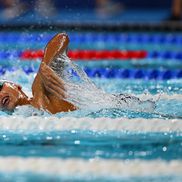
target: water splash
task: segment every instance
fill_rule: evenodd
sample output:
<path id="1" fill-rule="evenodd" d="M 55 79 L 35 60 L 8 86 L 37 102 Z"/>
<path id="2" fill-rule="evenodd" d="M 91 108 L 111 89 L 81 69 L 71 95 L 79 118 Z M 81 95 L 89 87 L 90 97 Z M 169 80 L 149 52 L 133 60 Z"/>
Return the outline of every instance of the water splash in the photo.
<path id="1" fill-rule="evenodd" d="M 83 70 L 83 69 L 71 61 L 66 55 L 67 54 L 62 54 L 60 57 L 53 61 L 54 62 L 50 65 L 53 70 L 60 76 L 65 80 L 65 86 L 67 90 L 68 96 L 67 100 L 81 109 L 97 110 L 105 108 L 115 108 L 119 109 L 135 111 L 140 112 L 153 112 L 155 108 L 155 102 L 151 100 L 147 100 L 143 101 L 138 98 L 134 96 L 123 94 L 110 94 L 101 89 L 96 86 Z"/>

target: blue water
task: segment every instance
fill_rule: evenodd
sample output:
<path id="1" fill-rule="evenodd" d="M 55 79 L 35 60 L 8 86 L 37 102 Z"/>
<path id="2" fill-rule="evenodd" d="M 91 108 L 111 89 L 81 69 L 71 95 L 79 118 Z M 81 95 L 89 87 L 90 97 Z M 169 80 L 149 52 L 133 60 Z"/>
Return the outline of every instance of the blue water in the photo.
<path id="1" fill-rule="evenodd" d="M 82 176 L 78 177 L 72 176 L 65 176 L 61 177 L 51 176 L 44 174 L 40 175 L 42 174 L 26 173 L 13 173 L 9 174 L 0 174 L 0 178 L 5 182 L 23 181 L 30 182 L 34 181 L 45 182 L 55 182 L 59 181 L 70 182 L 78 182 L 82 181 L 89 182 L 99 182 L 97 181 L 104 182 L 114 182 L 112 181 L 118 182 L 122 181 L 123 182 L 133 182 L 131 181 L 140 182 L 154 182 L 152 181 L 159 182 L 163 181 L 168 182 L 179 182 L 181 181 L 181 177 L 175 176 L 169 176 L 169 175 L 157 177 L 153 176 L 149 177 L 141 177 L 143 178 L 137 177 L 127 177 L 119 178 L 109 177 L 105 178 L 105 177 L 100 178 L 96 178 L 91 176 Z"/>
<path id="2" fill-rule="evenodd" d="M 88 159 L 98 157 L 96 158 L 111 159 L 141 159 L 150 160 L 158 158 L 169 161 L 176 159 L 182 159 L 181 152 L 182 154 L 182 134 L 178 132 L 165 133 L 151 132 L 152 133 L 144 132 L 125 132 L 121 131 L 113 132 L 105 131 L 101 132 L 97 132 L 84 130 L 75 130 L 73 131 L 63 131 L 57 132 L 53 131 L 47 132 L 26 132 L 26 133 L 18 131 L 16 132 L 1 132 L 0 143 L 0 156 L 10 156 L 37 157 L 47 157 L 70 158 L 80 158 Z"/>
<path id="3" fill-rule="evenodd" d="M 56 157 L 59 159 L 79 158 L 88 160 L 93 158 L 125 160 L 141 159 L 149 161 L 160 159 L 165 161 L 182 160 L 182 135 L 181 128 L 177 131 L 160 132 L 146 131 L 111 131 L 103 130 L 105 131 L 83 130 L 84 129 L 58 131 L 50 130 L 46 131 L 34 130 L 30 127 L 30 131 L 24 130 L 21 124 L 13 129 L 4 129 L 0 128 L 0 156 L 4 157 L 15 156 L 23 157 L 27 158 L 32 157 L 40 157 L 49 158 Z M 137 96 L 145 93 L 148 99 L 153 100 L 156 105 L 155 113 L 130 111 L 125 109 L 108 108 L 104 108 L 97 110 L 89 110 L 87 109 L 53 115 L 26 107 L 17 109 L 11 116 L 4 112 L 0 112 L 0 122 L 4 116 L 7 120 L 7 127 L 9 120 L 13 120 L 16 127 L 16 120 L 23 118 L 25 123 L 27 118 L 31 118 L 33 113 L 36 112 L 36 123 L 45 121 L 50 118 L 54 121 L 54 119 L 70 117 L 77 118 L 85 118 L 85 124 L 87 120 L 85 117 L 98 119 L 103 117 L 110 118 L 111 122 L 114 122 L 113 118 L 124 119 L 132 118 L 147 119 L 149 127 L 152 118 L 163 119 L 163 122 L 173 119 L 182 119 L 182 102 L 177 96 L 174 100 L 169 98 L 175 94 L 179 94 L 180 98 L 182 93 L 182 80 L 151 80 L 103 79 L 96 78 L 92 81 L 99 87 L 108 93 L 125 93 Z M 147 69 L 154 68 L 182 69 L 181 61 L 167 60 L 163 59 L 159 60 L 152 59 L 150 60 L 146 59 L 139 62 L 134 61 L 130 62 L 113 61 L 83 62 L 77 62 L 82 67 L 86 66 L 90 68 L 96 67 L 127 68 L 143 68 Z M 81 181 L 122 181 L 119 179 L 110 177 L 96 178 L 88 177 L 60 176 L 51 176 L 43 174 L 29 173 L 0 173 L 0 179 L 3 181 Z M 8 72 L 4 75 L 0 75 L 0 79 L 5 78 L 23 85 L 24 90 L 29 93 L 31 92 L 31 85 L 34 79 L 35 73 L 27 75 L 21 71 L 22 67 L 32 66 L 36 72 L 40 62 L 35 63 L 29 62 L 23 63 L 13 57 L 10 59 L 0 61 L 1 65 L 9 69 L 17 69 L 13 72 Z M 117 47 L 128 49 L 136 49 L 143 48 L 147 50 L 153 49 L 168 50 L 180 50 L 180 43 L 174 45 L 166 44 L 161 46 L 150 44 L 144 44 L 140 47 L 135 43 L 128 43 L 122 42 L 118 45 L 113 43 L 111 47 L 110 44 L 97 41 L 92 46 L 96 49 L 112 49 Z M 24 36 L 28 36 L 30 44 L 25 44 L 24 38 L 15 45 L 11 40 L 4 44 L 0 39 L 0 46 L 10 51 L 15 50 L 20 50 L 30 48 L 43 48 L 46 41 L 41 39 L 37 44 L 31 42 L 33 36 L 24 32 Z M 133 181 L 181 181 L 181 177 L 168 175 L 153 177 L 151 171 L 151 176 L 147 177 L 131 177 L 121 179 L 126 182 Z M 78 44 L 78 41 L 74 40 L 71 44 L 71 48 L 90 49 L 89 44 Z M 167 98 L 154 98 L 156 94 L 167 94 Z M 43 34 L 39 37 L 46 35 L 47 34 Z M 31 119 L 33 124 L 34 118 Z"/>
<path id="4" fill-rule="evenodd" d="M 140 182 L 154 182 L 152 181 L 159 182 L 163 181 L 168 182 L 179 182 L 181 181 L 181 177 L 175 176 L 169 176 L 169 175 L 157 177 L 152 177 L 154 176 L 148 177 L 141 177 L 143 178 L 138 177 L 132 178 L 134 177 L 128 178 L 119 178 L 109 177 L 105 178 L 105 177 L 100 178 L 96 178 L 91 176 L 82 176 L 78 177 L 72 176 L 65 176 L 61 177 L 51 176 L 44 174 L 25 173 L 15 173 L 9 174 L 9 173 L 7 174 L 0 174 L 0 178 L 5 182 L 23 181 L 30 182 L 34 181 L 45 182 L 55 182 L 59 181 L 70 182 L 78 182 L 82 181 L 89 182 L 98 182 L 96 181 L 105 182 L 114 182 L 112 181 L 118 182 L 122 181 L 123 182 L 133 182 L 131 181 Z"/>

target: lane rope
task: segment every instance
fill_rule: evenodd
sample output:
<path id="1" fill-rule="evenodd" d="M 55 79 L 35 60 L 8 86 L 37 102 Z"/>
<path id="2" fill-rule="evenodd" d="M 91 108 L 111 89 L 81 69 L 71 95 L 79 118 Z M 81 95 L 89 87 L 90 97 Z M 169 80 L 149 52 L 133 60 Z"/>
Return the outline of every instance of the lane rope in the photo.
<path id="1" fill-rule="evenodd" d="M 181 176 L 182 172 L 182 160 L 173 160 L 169 161 L 155 160 L 148 161 L 140 160 L 115 160 L 93 159 L 89 160 L 79 159 L 73 159 L 45 158 L 40 158 L 36 157 L 36 158 L 31 157 L 27 158 L 15 157 L 0 157 L 0 171 L 6 173 L 17 173 L 21 174 L 22 173 L 31 172 L 35 174 L 41 174 L 61 176 L 74 179 L 80 177 L 81 179 L 96 178 L 100 177 L 101 178 L 105 177 L 110 178 L 115 178 L 122 179 L 126 177 L 151 177 L 151 172 L 153 177 L 170 176 Z"/>
<path id="2" fill-rule="evenodd" d="M 153 119 L 135 118 L 137 119 L 119 118 L 114 119 L 108 118 L 91 118 L 87 117 L 81 118 L 68 117 L 60 118 L 52 116 L 48 117 L 36 116 L 27 117 L 25 123 L 25 118 L 21 116 L 11 116 L 7 118 L 6 116 L 0 116 L 0 131 L 17 132 L 29 133 L 34 132 L 61 131 L 87 130 L 91 131 L 100 132 L 107 132 L 111 131 L 124 132 L 126 131 L 143 133 L 148 132 L 169 132 L 167 133 L 176 132 L 182 132 L 182 124 L 181 119 Z M 16 118 L 16 123 L 15 121 Z"/>
<path id="3" fill-rule="evenodd" d="M 107 43 L 130 43 L 157 44 L 172 44 L 181 45 L 182 43 L 182 35 L 180 34 L 176 34 L 178 35 L 167 33 L 169 34 L 161 33 L 152 34 L 146 33 L 102 33 L 96 32 L 98 33 L 69 33 L 69 35 L 71 42 L 78 43 L 88 43 L 100 42 Z M 47 42 L 52 38 L 53 34 L 46 34 L 34 33 L 28 34 L 12 33 L 5 33 L 1 32 L 0 35 L 0 42 L 5 43 L 14 43 L 27 42 L 27 41 L 31 43 L 43 42 L 43 43 Z"/>
<path id="4" fill-rule="evenodd" d="M 85 67 L 84 70 L 90 78 L 108 78 L 127 79 L 137 79 L 156 80 L 164 80 L 177 79 L 181 79 L 182 77 L 182 70 L 173 70 L 167 69 L 163 70 L 153 69 L 128 69 L 110 68 L 89 68 Z M 17 68 L 5 66 L 1 66 L 0 69 L 0 74 L 1 76 L 9 72 L 13 72 L 17 70 Z M 22 66 L 23 67 L 21 69 L 27 74 L 35 73 L 39 70 L 33 66 Z"/>

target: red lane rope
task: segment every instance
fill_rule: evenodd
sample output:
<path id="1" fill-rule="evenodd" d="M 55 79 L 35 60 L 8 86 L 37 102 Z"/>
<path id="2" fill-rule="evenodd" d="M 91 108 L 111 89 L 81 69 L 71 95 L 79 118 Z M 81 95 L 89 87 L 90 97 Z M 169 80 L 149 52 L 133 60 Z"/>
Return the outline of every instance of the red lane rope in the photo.
<path id="1" fill-rule="evenodd" d="M 134 50 L 136 51 L 131 50 L 127 51 L 123 50 L 70 50 L 69 52 L 68 50 L 68 55 L 71 59 L 76 60 L 92 60 L 111 59 L 120 59 L 124 60 L 129 59 L 142 59 L 147 57 L 147 52 L 143 50 Z M 29 59 L 39 59 L 43 57 L 44 53 L 42 50 L 38 50 L 34 51 L 30 50 L 26 50 L 21 53 L 20 58 L 24 60 Z"/>

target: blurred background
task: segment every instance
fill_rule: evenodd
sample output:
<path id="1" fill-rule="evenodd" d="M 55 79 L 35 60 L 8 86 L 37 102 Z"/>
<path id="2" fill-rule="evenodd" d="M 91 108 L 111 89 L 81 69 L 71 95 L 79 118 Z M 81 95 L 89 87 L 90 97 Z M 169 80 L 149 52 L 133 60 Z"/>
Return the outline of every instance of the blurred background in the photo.
<path id="1" fill-rule="evenodd" d="M 181 0 L 164 0 L 166 1 L 158 0 L 149 1 L 141 0 L 134 1 L 132 0 L 73 0 L 61 0 L 63 1 L 55 0 L 43 0 L 45 1 L 37 0 L 26 1 L 24 0 L 0 0 L 0 9 L 0 25 L 13 24 L 43 24 L 47 23 L 51 24 L 66 23 L 77 23 L 81 22 L 82 24 L 87 23 L 113 23 L 134 23 L 138 22 L 142 23 L 155 22 L 178 21 L 178 23 L 181 18 Z"/>

